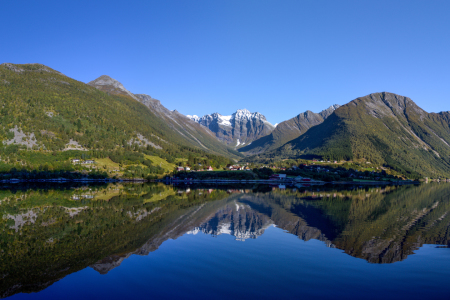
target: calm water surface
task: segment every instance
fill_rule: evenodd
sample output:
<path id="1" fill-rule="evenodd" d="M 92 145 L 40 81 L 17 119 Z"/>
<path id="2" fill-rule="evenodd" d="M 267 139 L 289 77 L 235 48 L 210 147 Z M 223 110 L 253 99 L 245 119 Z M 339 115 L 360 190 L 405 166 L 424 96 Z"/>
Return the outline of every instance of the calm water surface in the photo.
<path id="1" fill-rule="evenodd" d="M 310 188 L 287 190 L 277 188 L 244 186 L 222 188 L 200 187 L 176 187 L 156 185 L 115 185 L 91 187 L 69 187 L 62 189 L 39 188 L 18 190 L 0 189 L 0 297 L 12 299 L 112 299 L 135 298 L 174 299 L 228 299 L 232 298 L 287 299 L 444 299 L 450 299 L 450 184 L 425 184 L 418 186 L 358 188 L 348 190 L 332 187 Z"/>

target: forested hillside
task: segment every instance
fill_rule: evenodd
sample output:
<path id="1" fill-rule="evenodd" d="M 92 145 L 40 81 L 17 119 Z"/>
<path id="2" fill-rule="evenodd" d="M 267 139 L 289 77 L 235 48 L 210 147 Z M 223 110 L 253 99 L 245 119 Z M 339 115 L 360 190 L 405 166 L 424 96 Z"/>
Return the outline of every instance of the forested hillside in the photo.
<path id="1" fill-rule="evenodd" d="M 322 158 L 326 160 L 361 160 L 385 165 L 413 178 L 424 176 L 437 177 L 450 175 L 450 125 L 448 112 L 437 113 L 427 113 L 419 107 L 409 98 L 390 93 L 375 93 L 364 97 L 358 98 L 339 108 L 321 124 L 311 128 L 306 133 L 273 151 L 257 156 L 250 157 L 249 161 L 269 161 L 287 158 L 312 157 Z"/>
<path id="2" fill-rule="evenodd" d="M 238 157 L 225 148 L 207 148 L 196 145 L 171 128 L 144 105 L 131 97 L 106 93 L 88 85 L 70 78 L 50 68 L 40 64 L 27 64 L 23 65 L 4 64 L 0 66 L 0 139 L 3 143 L 1 155 L 4 162 L 6 154 L 16 155 L 19 149 L 40 151 L 44 153 L 51 151 L 80 150 L 109 151 L 131 151 L 143 148 L 155 155 L 171 159 L 193 155 L 218 161 L 229 162 L 228 158 L 218 156 Z"/>

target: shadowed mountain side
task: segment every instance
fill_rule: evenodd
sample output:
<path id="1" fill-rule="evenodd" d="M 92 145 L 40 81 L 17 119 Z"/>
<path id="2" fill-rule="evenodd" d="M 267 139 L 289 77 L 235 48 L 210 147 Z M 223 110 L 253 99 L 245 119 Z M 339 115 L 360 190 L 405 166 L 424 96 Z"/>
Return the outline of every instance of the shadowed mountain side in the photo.
<path id="1" fill-rule="evenodd" d="M 322 123 L 327 118 L 340 106 L 336 104 L 318 113 L 311 112 L 309 110 L 277 125 L 275 129 L 269 134 L 261 138 L 256 140 L 250 145 L 240 148 L 239 151 L 244 153 L 247 155 L 262 153 L 268 151 L 273 150 L 298 137 L 306 132 L 310 128 Z"/>
<path id="2" fill-rule="evenodd" d="M 364 97 L 358 98 L 339 108 L 321 124 L 311 128 L 303 135 L 270 152 L 249 158 L 250 161 L 290 158 L 297 158 L 307 155 L 313 155 L 322 157 L 326 160 L 364 160 L 386 165 L 413 178 L 418 178 L 424 176 L 436 177 L 443 176 L 450 176 L 450 146 L 449 113 L 430 114 L 422 110 L 409 98 L 390 93 L 375 93 Z"/>

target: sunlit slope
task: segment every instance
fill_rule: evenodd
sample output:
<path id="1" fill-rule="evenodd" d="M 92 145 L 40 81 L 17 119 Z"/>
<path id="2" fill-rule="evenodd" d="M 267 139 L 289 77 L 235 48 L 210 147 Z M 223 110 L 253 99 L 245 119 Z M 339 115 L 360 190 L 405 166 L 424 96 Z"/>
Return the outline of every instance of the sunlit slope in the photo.
<path id="1" fill-rule="evenodd" d="M 197 145 L 169 126 L 165 121 L 158 117 L 139 101 L 126 95 L 116 95 L 102 91 L 66 76 L 59 72 L 40 64 L 1 64 L 0 69 L 0 102 L 1 108 L 0 121 L 2 125 L 0 129 L 0 139 L 9 144 L 19 144 L 31 149 L 55 150 L 74 149 L 100 149 L 105 150 L 132 144 L 137 141 L 142 145 L 155 149 L 172 149 L 180 146 L 193 147 L 209 152 L 219 154 L 228 154 L 227 150 L 216 147 L 203 147 Z"/>

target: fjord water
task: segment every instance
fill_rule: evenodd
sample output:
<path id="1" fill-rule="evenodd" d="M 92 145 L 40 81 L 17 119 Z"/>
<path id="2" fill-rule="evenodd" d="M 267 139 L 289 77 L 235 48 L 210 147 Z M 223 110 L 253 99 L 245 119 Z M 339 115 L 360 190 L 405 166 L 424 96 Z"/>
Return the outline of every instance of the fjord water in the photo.
<path id="1" fill-rule="evenodd" d="M 176 187 L 157 184 L 142 185 L 113 185 L 92 187 L 40 188 L 16 190 L 0 189 L 0 234 L 0 297 L 14 299 L 103 299 L 144 298 L 167 299 L 177 298 L 198 299 L 260 298 L 349 299 L 425 299 L 449 298 L 450 252 L 450 184 L 423 184 L 418 186 L 384 187 L 344 189 L 336 187 L 289 189 L 245 186 L 221 188 L 201 187 Z"/>

